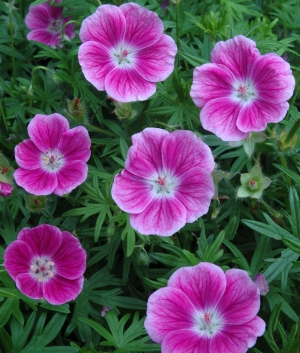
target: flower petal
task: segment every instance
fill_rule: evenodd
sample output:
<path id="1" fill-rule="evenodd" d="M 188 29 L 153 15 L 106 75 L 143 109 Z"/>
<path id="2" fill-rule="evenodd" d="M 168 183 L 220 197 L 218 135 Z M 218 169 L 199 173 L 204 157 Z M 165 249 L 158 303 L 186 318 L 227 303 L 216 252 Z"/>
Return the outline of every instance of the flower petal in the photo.
<path id="1" fill-rule="evenodd" d="M 120 208 L 124 211 L 130 213 L 139 213 L 145 210 L 145 209 L 153 199 L 154 195 L 151 191 L 153 186 L 145 180 L 125 170 L 121 172 L 122 173 L 115 176 L 111 192 L 113 199 Z"/>
<path id="2" fill-rule="evenodd" d="M 63 9 L 62 7 L 58 7 L 50 6 L 47 1 L 46 3 L 40 4 L 35 6 L 31 6 L 29 7 L 29 11 L 25 18 L 25 23 L 27 28 L 31 30 L 46 29 L 48 28 L 49 22 L 50 20 L 61 19 L 62 17 Z"/>
<path id="3" fill-rule="evenodd" d="M 42 152 L 46 152 L 49 148 L 52 150 L 58 147 L 59 142 L 63 133 L 69 129 L 69 124 L 67 119 L 59 114 L 55 113 L 50 115 L 45 115 L 37 114 L 30 122 L 28 126 L 28 133 L 33 142 Z"/>
<path id="4" fill-rule="evenodd" d="M 189 267 L 183 267 L 177 270 L 170 278 L 167 286 L 177 288 L 184 292 L 194 305 L 196 309 L 201 311 L 216 307 L 223 295 L 226 287 L 226 280 L 225 275 L 222 269 L 214 264 L 203 262 L 195 266 Z"/>
<path id="5" fill-rule="evenodd" d="M 171 236 L 185 225 L 186 221 L 186 209 L 176 198 L 172 197 L 167 198 L 163 196 L 163 197 L 154 198 L 146 208 L 144 211 L 138 214 L 130 214 L 130 220 L 131 226 L 139 232 L 144 235 L 148 235 L 153 234 L 163 236 Z"/>
<path id="6" fill-rule="evenodd" d="M 194 330 L 185 329 L 181 329 L 168 334 L 164 339 L 162 343 L 162 350 L 161 348 L 162 353 L 211 353 L 216 353 L 210 349 L 211 343 L 211 339 L 204 335 L 202 335 Z M 227 351 L 223 351 L 223 353 L 228 353 Z"/>
<path id="7" fill-rule="evenodd" d="M 59 305 L 64 304 L 69 301 L 74 300 L 78 296 L 81 291 L 83 287 L 84 277 L 82 276 L 74 280 L 70 280 L 66 278 L 62 277 L 58 275 L 54 275 L 52 278 L 44 282 L 43 293 L 45 298 L 50 304 L 55 305 Z"/>
<path id="8" fill-rule="evenodd" d="M 157 176 L 163 169 L 162 156 L 161 152 L 164 139 L 169 136 L 169 132 L 165 130 L 157 128 L 145 128 L 142 132 L 135 134 L 131 137 L 133 145 L 129 149 L 127 157 L 125 164 L 126 169 L 133 174 L 134 174 L 143 178 L 150 179 Z"/>
<path id="9" fill-rule="evenodd" d="M 198 218 L 207 213 L 213 196 L 215 191 L 214 186 L 213 180 L 211 174 L 207 172 L 201 168 L 191 168 L 185 173 L 180 175 L 177 180 L 178 184 L 175 192 L 174 197 L 180 201 L 184 206 L 186 208 L 187 214 L 186 222 L 191 223 L 197 220 Z"/>
<path id="10" fill-rule="evenodd" d="M 164 28 L 163 24 L 161 20 L 156 13 L 145 8 L 137 4 L 133 3 L 126 3 L 119 7 L 124 15 L 126 22 L 126 29 L 124 38 L 124 42 L 135 49 L 139 49 L 144 48 L 151 46 L 157 42 L 161 37 L 163 33 Z"/>
<path id="11" fill-rule="evenodd" d="M 260 56 L 255 62 L 251 72 L 251 78 L 258 93 L 259 98 L 267 101 L 273 104 L 284 102 L 292 97 L 295 85 L 295 80 L 289 65 L 286 61 L 276 54 L 272 53 Z"/>
<path id="12" fill-rule="evenodd" d="M 195 321 L 193 318 L 197 314 L 192 302 L 190 300 L 180 289 L 165 287 L 156 291 L 149 297 L 147 307 L 147 316 L 144 325 L 147 332 L 152 340 L 158 343 L 161 343 L 166 335 L 182 328 L 193 328 L 195 325 Z"/>
<path id="13" fill-rule="evenodd" d="M 204 129 L 212 132 L 224 141 L 239 141 L 244 139 L 248 137 L 249 133 L 242 132 L 236 126 L 238 117 L 242 106 L 237 102 L 234 101 L 230 98 L 220 98 L 218 99 L 214 99 L 205 104 L 200 113 L 200 119 Z"/>
<path id="14" fill-rule="evenodd" d="M 53 193 L 59 196 L 62 196 L 69 193 L 86 180 L 88 171 L 88 167 L 85 162 L 79 161 L 69 161 L 64 164 L 62 168 L 56 173 L 57 179 L 57 186 L 54 188 Z"/>
<path id="15" fill-rule="evenodd" d="M 169 134 L 164 140 L 162 146 L 161 153 L 163 157 L 163 167 L 173 176 L 177 177 L 194 167 L 200 168 L 211 173 L 215 165 L 212 153 L 209 147 L 198 137 L 192 131 L 182 130 L 178 130 Z"/>
<path id="16" fill-rule="evenodd" d="M 130 67 L 121 66 L 110 72 L 110 74 L 106 77 L 105 84 L 105 88 L 109 96 L 120 102 L 144 101 L 154 94 L 156 91 L 156 87 L 155 83 L 144 80 L 138 72 L 134 68 Z"/>
<path id="17" fill-rule="evenodd" d="M 265 322 L 260 318 L 257 315 L 254 319 L 242 325 L 224 325 L 220 333 L 215 336 L 212 341 L 211 348 L 212 352 L 217 353 L 244 353 L 250 348 L 254 346 L 256 342 L 258 336 L 262 336 L 265 330 Z"/>
<path id="18" fill-rule="evenodd" d="M 28 192 L 37 196 L 42 195 L 48 195 L 53 192 L 57 185 L 57 173 L 50 173 L 42 169 L 28 170 L 23 169 L 18 167 L 14 174 L 14 178 L 17 184 L 22 187 Z"/>
<path id="19" fill-rule="evenodd" d="M 266 129 L 267 123 L 271 122 L 276 123 L 284 119 L 290 105 L 286 102 L 275 104 L 270 103 L 260 99 L 257 100 L 249 104 L 243 106 L 238 117 L 237 122 L 237 128 L 245 133 L 256 131 L 262 131 Z"/>
<path id="20" fill-rule="evenodd" d="M 166 35 L 162 35 L 158 42 L 151 46 L 141 50 L 136 53 L 135 56 L 134 67 L 139 74 L 147 81 L 153 82 L 157 82 L 165 80 L 172 72 L 174 70 L 174 66 L 175 56 L 177 52 L 177 47 L 174 41 L 170 36 Z"/>
<path id="21" fill-rule="evenodd" d="M 31 261 L 34 256 L 32 251 L 27 243 L 23 241 L 17 240 L 10 243 L 4 253 L 4 265 L 10 276 L 15 280 L 18 275 L 22 273 L 29 273 L 30 269 Z"/>
<path id="22" fill-rule="evenodd" d="M 78 126 L 74 128 L 67 131 L 62 134 L 61 139 L 58 146 L 58 151 L 62 153 L 64 159 L 67 164 L 71 161 L 75 161 L 77 160 L 82 162 L 86 162 L 89 160 L 91 153 L 90 149 L 91 145 L 91 140 L 88 133 L 87 129 L 82 126 Z"/>
<path id="23" fill-rule="evenodd" d="M 101 44 L 97 42 L 93 41 L 83 43 L 79 48 L 78 55 L 79 62 L 81 66 L 82 71 L 87 81 L 93 84 L 98 90 L 103 91 L 105 90 L 105 78 L 115 67 L 114 63 L 107 48 L 106 48 Z"/>
<path id="24" fill-rule="evenodd" d="M 257 286 L 250 278 L 246 271 L 235 269 L 231 269 L 225 273 L 227 284 L 225 292 L 222 299 L 217 308 L 224 319 L 224 325 L 242 325 L 254 319 L 260 307 L 260 294 Z"/>
<path id="25" fill-rule="evenodd" d="M 232 93 L 233 87 L 234 82 L 235 83 L 236 79 L 232 73 L 228 68 L 223 65 L 217 64 L 209 63 L 195 68 L 193 75 L 193 83 L 191 89 L 190 95 L 194 102 L 196 106 L 200 108 L 204 106 L 209 100 L 217 98 L 221 98 L 230 97 Z"/>
<path id="26" fill-rule="evenodd" d="M 43 297 L 43 282 L 40 282 L 35 279 L 31 274 L 27 273 L 22 273 L 17 276 L 16 281 L 16 285 L 19 290 L 24 294 L 29 297 L 33 299 L 42 299 Z"/>
<path id="27" fill-rule="evenodd" d="M 126 22 L 124 16 L 122 12 L 117 6 L 111 5 L 102 5 L 97 8 L 96 12 L 89 16 L 83 20 L 79 35 L 82 42 L 93 41 L 100 43 L 107 48 L 116 47 L 119 43 L 123 41 L 126 26 Z"/>
<path id="28" fill-rule="evenodd" d="M 86 252 L 82 247 L 80 241 L 76 238 L 70 233 L 65 230 L 62 234 L 62 242 L 59 248 L 51 258 L 54 263 L 54 269 L 55 275 L 59 275 L 65 278 L 72 280 L 82 276 L 85 271 L 86 267 Z"/>
<path id="29" fill-rule="evenodd" d="M 35 257 L 37 256 L 40 257 L 46 256 L 50 257 L 60 248 L 62 241 L 62 236 L 61 231 L 57 227 L 47 224 L 43 224 L 38 226 L 31 229 L 29 228 L 23 228 L 18 235 L 18 240 L 26 242 L 31 249 Z"/>
<path id="30" fill-rule="evenodd" d="M 31 170 L 39 168 L 41 168 L 42 164 L 42 160 L 41 159 L 42 153 L 30 139 L 27 139 L 15 146 L 15 158 L 17 163 L 20 167 L 24 169 Z"/>
<path id="31" fill-rule="evenodd" d="M 241 35 L 238 35 L 231 39 L 224 42 L 220 41 L 216 44 L 211 53 L 211 60 L 213 63 L 225 65 L 234 75 L 238 79 L 244 80 L 248 78 L 255 61 L 260 55 L 259 51 L 256 47 L 256 43 L 252 40 Z"/>
<path id="32" fill-rule="evenodd" d="M 27 39 L 42 43 L 51 47 L 56 50 L 56 46 L 60 43 L 62 38 L 61 33 L 52 33 L 46 29 L 35 29 L 27 34 Z"/>

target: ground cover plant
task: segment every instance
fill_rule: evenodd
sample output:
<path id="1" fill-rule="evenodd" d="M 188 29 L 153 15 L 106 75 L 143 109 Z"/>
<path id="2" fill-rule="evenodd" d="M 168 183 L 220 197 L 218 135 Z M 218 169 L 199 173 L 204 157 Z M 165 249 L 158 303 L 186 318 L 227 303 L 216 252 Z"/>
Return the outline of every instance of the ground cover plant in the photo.
<path id="1" fill-rule="evenodd" d="M 133 352 L 192 353 L 298 353 L 300 349 L 299 315 L 300 247 L 300 159 L 299 155 L 300 1 L 190 0 L 81 0 L 9 0 L 0 2 L 0 264 L 0 353 L 129 353 Z"/>

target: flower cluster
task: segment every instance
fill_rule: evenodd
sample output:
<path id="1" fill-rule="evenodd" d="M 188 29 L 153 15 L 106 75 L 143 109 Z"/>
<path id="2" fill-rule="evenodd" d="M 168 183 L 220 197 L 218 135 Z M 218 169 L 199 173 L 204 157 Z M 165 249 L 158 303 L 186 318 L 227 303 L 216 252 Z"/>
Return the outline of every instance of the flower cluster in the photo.
<path id="1" fill-rule="evenodd" d="M 292 96 L 295 84 L 295 80 L 290 69 L 290 65 L 276 54 L 272 53 L 261 55 L 256 47 L 256 43 L 242 35 L 238 35 L 232 39 L 217 43 L 211 53 L 211 63 L 197 67 L 194 72 L 193 82 L 190 94 L 195 104 L 201 108 L 200 119 L 202 124 L 205 129 L 212 132 L 225 141 L 239 141 L 248 137 L 250 133 L 264 130 L 269 122 L 277 123 L 283 119 L 290 105 L 286 101 Z"/>
<path id="2" fill-rule="evenodd" d="M 95 13 L 84 20 L 80 32 L 80 38 L 83 43 L 79 48 L 79 61 L 85 78 L 99 90 L 105 90 L 109 95 L 119 102 L 142 101 L 147 99 L 156 92 L 156 82 L 165 80 L 170 75 L 174 68 L 174 62 L 177 49 L 175 42 L 170 36 L 163 34 L 163 23 L 156 14 L 134 3 L 127 3 L 118 7 L 111 5 L 101 5 Z"/>
<path id="3" fill-rule="evenodd" d="M 76 298 L 81 291 L 83 286 L 83 274 L 86 268 L 86 252 L 82 247 L 78 239 L 68 232 L 61 232 L 57 227 L 45 224 L 43 224 L 31 229 L 27 228 L 22 229 L 18 235 L 17 240 L 12 242 L 7 248 L 4 254 L 4 265 L 10 276 L 15 280 L 17 288 L 23 293 L 29 297 L 35 299 L 40 299 L 45 298 L 50 304 L 57 305 L 63 304 Z"/>
<path id="4" fill-rule="evenodd" d="M 187 223 L 191 223 L 207 212 L 214 193 L 214 186 L 211 174 L 214 168 L 214 161 L 211 151 L 208 146 L 191 131 L 175 131 L 171 133 L 157 128 L 147 128 L 141 132 L 132 136 L 132 145 L 129 149 L 124 171 L 115 177 L 112 189 L 112 197 L 120 208 L 124 211 L 130 213 L 130 222 L 133 228 L 145 235 L 154 234 L 165 236 L 172 235 Z"/>
<path id="5" fill-rule="evenodd" d="M 91 142 L 87 130 L 81 125 L 70 130 L 68 120 L 59 114 L 55 113 L 49 116 L 38 114 L 31 120 L 28 126 L 28 132 L 30 139 L 25 140 L 15 147 L 15 155 L 16 161 L 20 167 L 14 174 L 16 183 L 30 193 L 37 195 L 48 195 L 52 193 L 61 196 L 71 191 L 86 180 L 88 169 L 86 163 L 90 157 L 90 150 Z"/>
<path id="6" fill-rule="evenodd" d="M 70 19 L 70 17 L 63 17 L 63 7 L 51 6 L 48 1 L 41 4 L 29 7 L 29 11 L 25 19 L 26 26 L 30 31 L 27 36 L 27 40 L 32 40 L 43 43 L 55 49 L 57 45 L 61 47 L 63 46 L 60 43 L 62 39 L 63 27 Z M 67 24 L 64 29 L 64 34 L 70 39 L 75 38 L 75 24 Z M 55 3 L 59 3 L 63 0 L 55 0 Z"/>
<path id="7" fill-rule="evenodd" d="M 196 352 L 207 353 L 244 353 L 256 343 L 256 339 L 265 332 L 265 322 L 257 315 L 260 305 L 260 293 L 257 286 L 248 275 L 246 271 L 235 269 L 228 270 L 225 274 L 221 268 L 210 263 L 203 262 L 196 266 L 179 268 L 169 279 L 167 287 L 159 289 L 151 295 L 148 301 L 147 316 L 145 323 L 145 328 L 152 340 L 162 345 L 161 353 L 192 353 Z"/>

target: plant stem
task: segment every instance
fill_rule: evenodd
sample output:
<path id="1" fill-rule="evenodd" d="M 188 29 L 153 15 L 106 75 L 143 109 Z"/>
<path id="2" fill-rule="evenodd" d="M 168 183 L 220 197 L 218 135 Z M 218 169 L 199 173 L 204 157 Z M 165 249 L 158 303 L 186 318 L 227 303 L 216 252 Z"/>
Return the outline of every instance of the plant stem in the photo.
<path id="1" fill-rule="evenodd" d="M 36 70 L 43 70 L 48 72 L 52 74 L 51 75 L 53 74 L 53 70 L 52 72 L 49 68 L 42 66 L 37 66 L 33 68 L 32 72 L 32 76 L 31 85 L 30 85 L 28 93 L 30 98 L 29 102 L 30 108 L 32 105 L 32 98 L 34 87 L 34 75 Z"/>
<path id="2" fill-rule="evenodd" d="M 298 119 L 294 124 L 287 135 L 284 141 L 284 144 L 288 144 L 292 139 L 296 133 L 300 126 L 300 119 Z"/>
<path id="3" fill-rule="evenodd" d="M 4 112 L 1 101 L 0 102 L 0 112 L 3 119 L 4 124 L 7 131 L 8 131 L 8 126 Z"/>
<path id="4" fill-rule="evenodd" d="M 280 155 L 280 160 L 283 167 L 288 168 L 288 167 L 287 163 L 283 154 Z M 287 182 L 288 185 L 291 186 L 291 180 L 289 176 L 287 175 L 285 175 Z"/>
<path id="5" fill-rule="evenodd" d="M 258 201 L 263 204 L 266 209 L 274 216 L 278 213 L 277 212 L 273 210 L 271 206 L 269 206 L 262 198 Z"/>
<path id="6" fill-rule="evenodd" d="M 86 123 L 87 126 L 98 132 L 100 132 L 109 136 L 114 137 L 118 137 L 118 136 L 114 134 L 100 128 L 96 127 L 93 125 L 89 123 Z"/>

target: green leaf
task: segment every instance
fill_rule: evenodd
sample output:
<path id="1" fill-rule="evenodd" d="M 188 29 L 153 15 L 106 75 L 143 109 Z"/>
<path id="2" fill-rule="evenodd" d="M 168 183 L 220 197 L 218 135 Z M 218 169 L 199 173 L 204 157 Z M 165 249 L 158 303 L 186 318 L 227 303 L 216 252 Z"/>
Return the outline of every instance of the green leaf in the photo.
<path id="1" fill-rule="evenodd" d="M 297 185 L 300 185 L 300 176 L 296 173 L 278 164 L 273 164 L 275 167 L 281 170 L 286 174 L 292 179 L 296 182 Z"/>
<path id="2" fill-rule="evenodd" d="M 289 189 L 289 199 L 291 214 L 291 220 L 290 218 L 293 234 L 293 235 L 299 238 L 300 236 L 300 206 L 299 197 L 297 191 L 295 187 L 291 186 Z"/>

